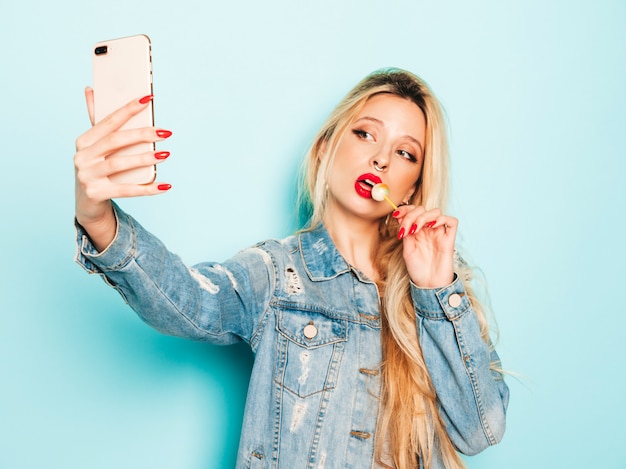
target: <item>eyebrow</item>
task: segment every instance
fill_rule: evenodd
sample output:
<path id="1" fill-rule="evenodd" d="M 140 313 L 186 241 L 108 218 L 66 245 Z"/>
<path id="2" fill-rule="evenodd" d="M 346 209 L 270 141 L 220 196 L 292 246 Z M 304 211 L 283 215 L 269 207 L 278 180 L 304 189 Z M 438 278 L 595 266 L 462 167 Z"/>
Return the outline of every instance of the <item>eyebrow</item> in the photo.
<path id="1" fill-rule="evenodd" d="M 354 122 L 355 124 L 363 120 L 368 120 L 378 124 L 384 127 L 384 122 L 374 117 L 368 116 L 363 116 L 358 119 Z M 424 149 L 422 143 L 420 142 L 415 138 L 408 134 L 403 136 L 403 138 L 406 138 L 418 145 L 422 155 L 424 155 Z"/>

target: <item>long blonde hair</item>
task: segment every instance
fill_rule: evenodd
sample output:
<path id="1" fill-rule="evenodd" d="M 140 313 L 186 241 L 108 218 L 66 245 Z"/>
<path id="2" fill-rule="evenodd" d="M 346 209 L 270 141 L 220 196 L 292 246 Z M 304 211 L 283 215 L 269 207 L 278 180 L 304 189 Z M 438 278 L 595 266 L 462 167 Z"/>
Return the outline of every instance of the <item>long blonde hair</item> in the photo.
<path id="1" fill-rule="evenodd" d="M 447 469 L 459 469 L 465 467 L 448 436 L 437 405 L 436 394 L 426 367 L 417 335 L 415 313 L 410 292 L 410 281 L 403 258 L 401 241 L 396 238 L 397 227 L 383 219 L 380 224 L 380 243 L 377 252 L 376 267 L 382 279 L 379 283 L 381 294 L 381 329 L 383 349 L 381 411 L 377 426 L 377 460 L 382 466 L 400 469 L 419 468 L 418 457 L 428 469 L 436 453 L 442 459 Z M 428 209 L 437 207 L 445 211 L 448 191 L 448 160 L 447 133 L 441 106 L 424 81 L 410 72 L 398 69 L 377 70 L 365 78 L 347 95 L 331 114 L 317 135 L 305 160 L 303 185 L 306 190 L 301 194 L 301 203 L 310 214 L 309 229 L 322 223 L 327 205 L 326 184 L 339 141 L 370 97 L 382 93 L 388 93 L 413 101 L 423 112 L 426 119 L 425 151 L 423 168 L 410 203 L 423 206 Z M 483 339 L 488 342 L 488 326 L 482 306 L 475 296 L 470 284 L 471 272 L 465 262 L 456 262 L 455 269 L 464 282 L 467 293 L 480 321 Z M 389 454 L 384 456 L 386 446 Z"/>

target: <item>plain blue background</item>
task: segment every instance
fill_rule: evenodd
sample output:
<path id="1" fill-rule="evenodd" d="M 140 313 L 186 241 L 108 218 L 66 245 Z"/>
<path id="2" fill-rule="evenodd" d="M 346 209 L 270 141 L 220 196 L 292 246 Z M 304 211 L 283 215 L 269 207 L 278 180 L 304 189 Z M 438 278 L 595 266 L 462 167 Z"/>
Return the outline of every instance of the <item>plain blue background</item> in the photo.
<path id="1" fill-rule="evenodd" d="M 91 82 L 90 45 L 100 40 L 146 32 L 153 40 L 156 121 L 175 135 L 159 148 L 173 151 L 158 178 L 175 186 L 166 196 L 120 203 L 189 262 L 225 259 L 241 248 L 267 237 L 283 237 L 294 228 L 295 175 L 301 158 L 319 125 L 345 92 L 372 69 L 391 65 L 414 70 L 430 83 L 446 107 L 451 125 L 453 172 L 451 212 L 461 220 L 461 245 L 486 274 L 500 331 L 498 348 L 506 368 L 520 375 L 508 379 L 512 391 L 507 434 L 501 444 L 467 461 L 471 469 L 571 468 L 626 469 L 623 340 L 626 311 L 622 273 L 626 260 L 623 239 L 626 101 L 626 4 L 622 1 L 337 1 L 295 2 L 286 0 L 222 2 L 105 0 L 52 2 L 27 0 L 7 2 L 0 14 L 0 131 L 2 136 L 0 303 L 0 468 L 228 468 L 234 463 L 251 358 L 245 346 L 220 348 L 163 336 L 142 324 L 111 289 L 73 263 L 73 140 L 89 126 L 81 90 Z"/>

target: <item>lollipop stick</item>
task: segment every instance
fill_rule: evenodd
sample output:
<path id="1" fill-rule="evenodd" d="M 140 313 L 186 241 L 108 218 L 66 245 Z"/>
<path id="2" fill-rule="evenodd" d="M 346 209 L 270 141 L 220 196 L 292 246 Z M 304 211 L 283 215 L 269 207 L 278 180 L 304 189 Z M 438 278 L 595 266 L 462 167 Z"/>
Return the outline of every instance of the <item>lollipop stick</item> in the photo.
<path id="1" fill-rule="evenodd" d="M 392 206 L 394 210 L 397 210 L 398 208 L 398 206 L 397 206 L 391 201 L 387 195 L 384 195 L 384 199 Z"/>

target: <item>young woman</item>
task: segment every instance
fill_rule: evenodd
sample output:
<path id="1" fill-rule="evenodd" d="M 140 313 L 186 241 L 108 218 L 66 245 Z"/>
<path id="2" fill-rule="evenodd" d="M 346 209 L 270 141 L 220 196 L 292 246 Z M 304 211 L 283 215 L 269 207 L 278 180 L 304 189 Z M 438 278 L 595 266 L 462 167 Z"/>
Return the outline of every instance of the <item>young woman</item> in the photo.
<path id="1" fill-rule="evenodd" d="M 160 163 L 168 153 L 150 153 L 122 159 L 106 159 L 112 151 L 143 141 L 161 141 L 172 133 L 152 128 L 118 132 L 120 126 L 143 108 L 152 96 L 133 101 L 81 135 L 76 141 L 76 215 L 79 248 L 76 259 L 89 271 L 101 274 L 148 324 L 165 333 L 223 345 L 245 340 L 255 355 L 236 467 L 267 468 L 464 468 L 459 452 L 472 455 L 500 441 L 504 431 L 508 395 L 483 311 L 471 290 L 469 268 L 454 251 L 458 220 L 446 214 L 447 176 L 446 132 L 439 104 L 425 83 L 407 71 L 393 69 L 374 72 L 357 85 L 336 108 L 316 137 L 306 160 L 306 199 L 312 214 L 306 229 L 286 239 L 265 241 L 243 251 L 222 264 L 206 262 L 189 268 L 110 199 L 167 192 L 169 185 L 156 183 L 144 186 L 114 185 L 107 177 L 121 170 Z M 399 207 L 372 199 L 372 187 L 382 182 L 389 187 L 388 199 Z M 92 91 L 85 92 L 91 116 Z"/>

